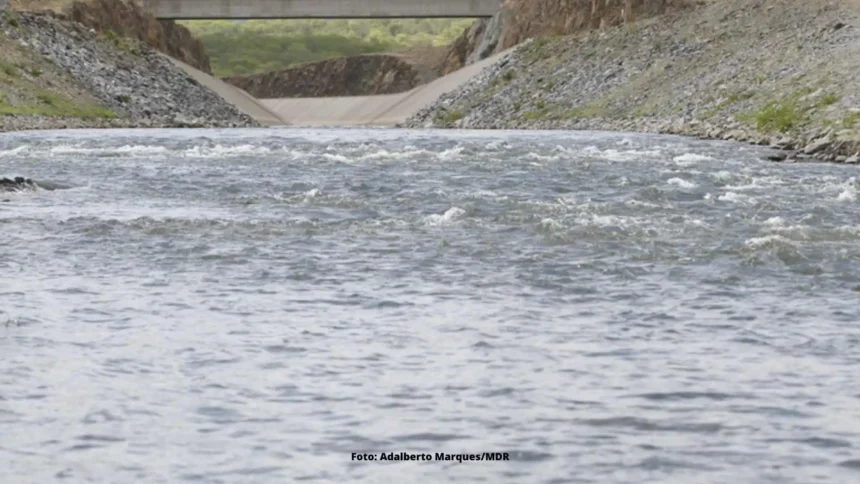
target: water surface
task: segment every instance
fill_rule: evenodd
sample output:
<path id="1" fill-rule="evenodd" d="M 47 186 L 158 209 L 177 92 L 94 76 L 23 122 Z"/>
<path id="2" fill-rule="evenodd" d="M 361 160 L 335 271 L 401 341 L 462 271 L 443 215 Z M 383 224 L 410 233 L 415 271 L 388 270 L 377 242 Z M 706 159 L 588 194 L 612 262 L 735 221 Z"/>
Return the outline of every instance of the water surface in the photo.
<path id="1" fill-rule="evenodd" d="M 856 167 L 824 164 L 776 164 L 760 161 L 761 149 L 736 144 L 628 134 L 265 129 L 230 130 L 71 131 L 0 135 L 0 175 L 19 175 L 71 184 L 72 190 L 1 195 L 0 211 L 0 482 L 338 482 L 637 483 L 845 483 L 860 480 L 860 325 L 860 223 Z M 413 462 L 392 464 L 352 462 L 351 452 L 509 452 L 510 462 Z"/>

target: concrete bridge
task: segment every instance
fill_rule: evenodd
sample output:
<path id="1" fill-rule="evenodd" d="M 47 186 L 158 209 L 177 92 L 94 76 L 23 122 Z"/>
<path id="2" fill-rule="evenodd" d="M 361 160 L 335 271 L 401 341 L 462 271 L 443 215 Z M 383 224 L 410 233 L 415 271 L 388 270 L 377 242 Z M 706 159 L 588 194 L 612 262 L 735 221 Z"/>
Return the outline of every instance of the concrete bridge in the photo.
<path id="1" fill-rule="evenodd" d="M 302 18 L 433 18 L 456 17 L 490 17 L 500 9 L 501 0 L 136 0 L 158 18 L 167 19 L 279 19 Z"/>

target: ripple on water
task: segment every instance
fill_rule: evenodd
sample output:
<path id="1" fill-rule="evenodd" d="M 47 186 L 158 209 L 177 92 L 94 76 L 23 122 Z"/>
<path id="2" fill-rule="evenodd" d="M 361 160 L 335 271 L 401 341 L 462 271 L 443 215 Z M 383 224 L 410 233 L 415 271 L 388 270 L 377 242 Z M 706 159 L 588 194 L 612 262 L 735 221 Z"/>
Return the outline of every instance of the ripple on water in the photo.
<path id="1" fill-rule="evenodd" d="M 56 180 L 82 189 L 18 194 L 1 208 L 0 299 L 0 418 L 8 481 L 246 481 L 393 482 L 690 482 L 716 484 L 747 475 L 750 482 L 850 482 L 860 465 L 852 453 L 858 438 L 855 379 L 860 262 L 856 178 L 840 166 L 813 164 L 772 165 L 759 161 L 757 148 L 677 138 L 581 132 L 438 132 L 391 130 L 266 129 L 11 133 L 0 140 L 0 172 Z M 351 460 L 352 452 L 510 453 L 508 462 L 382 464 Z"/>

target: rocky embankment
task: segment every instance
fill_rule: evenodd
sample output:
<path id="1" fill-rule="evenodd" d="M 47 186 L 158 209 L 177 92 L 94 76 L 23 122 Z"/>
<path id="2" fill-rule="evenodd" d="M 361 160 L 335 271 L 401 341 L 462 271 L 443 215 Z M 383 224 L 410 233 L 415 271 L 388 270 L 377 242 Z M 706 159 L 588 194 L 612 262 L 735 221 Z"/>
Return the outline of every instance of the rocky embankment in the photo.
<path id="1" fill-rule="evenodd" d="M 210 62 L 204 51 L 202 43 L 194 37 L 189 30 L 171 20 L 157 19 L 146 11 L 134 0 L 9 0 L 10 9 L 18 12 L 41 13 L 48 13 L 75 21 L 102 33 L 135 39 L 145 43 L 157 50 L 207 73 L 211 73 Z"/>
<path id="2" fill-rule="evenodd" d="M 18 60 L 0 64 L 0 90 L 5 91 L 0 101 L 0 130 L 37 129 L 84 127 L 175 127 L 180 126 L 225 127 L 256 126 L 256 122 L 214 93 L 201 85 L 148 45 L 131 39 L 97 33 L 79 23 L 61 20 L 50 15 L 19 13 L 4 20 L 0 26 L 0 51 Z"/>
<path id="3" fill-rule="evenodd" d="M 66 9 L 69 18 L 99 32 L 112 32 L 121 37 L 133 38 L 145 43 L 153 48 L 200 70 L 211 74 L 210 60 L 204 51 L 203 44 L 193 36 L 189 30 L 171 20 L 158 20 L 135 3 L 118 0 L 91 0 L 87 2 L 75 2 Z"/>
<path id="4" fill-rule="evenodd" d="M 405 123 L 409 127 L 445 127 L 491 129 L 589 129 L 652 132 L 751 142 L 795 151 L 772 156 L 777 161 L 813 157 L 852 163 L 860 161 L 860 10 L 860 2 L 853 0 L 815 0 L 803 3 L 792 0 L 711 0 L 692 7 L 613 27 L 605 26 L 564 37 L 543 37 L 523 43 L 507 59 L 490 68 L 459 89 L 444 96 Z M 561 0 L 536 0 L 531 7 L 555 3 Z"/>
<path id="5" fill-rule="evenodd" d="M 393 54 L 369 54 L 363 55 L 312 62 L 281 70 L 259 74 L 226 77 L 225 81 L 246 91 L 257 98 L 332 97 L 389 94 L 404 92 L 414 88 L 422 81 L 415 63 L 405 56 Z"/>
<path id="6" fill-rule="evenodd" d="M 492 18 L 478 20 L 453 43 L 445 61 L 443 71 L 446 74 L 519 44 L 531 38 L 564 35 L 595 29 L 611 27 L 685 9 L 695 4 L 697 0 L 505 0 L 499 12 Z"/>

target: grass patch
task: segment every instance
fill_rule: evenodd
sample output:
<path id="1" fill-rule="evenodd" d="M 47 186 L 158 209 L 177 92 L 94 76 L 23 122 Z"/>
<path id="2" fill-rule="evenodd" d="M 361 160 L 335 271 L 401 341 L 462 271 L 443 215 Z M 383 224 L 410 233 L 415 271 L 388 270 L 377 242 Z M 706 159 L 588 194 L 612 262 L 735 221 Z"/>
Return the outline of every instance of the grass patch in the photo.
<path id="1" fill-rule="evenodd" d="M 808 120 L 805 109 L 800 106 L 796 98 L 793 97 L 782 101 L 771 102 L 764 106 L 760 111 L 745 115 L 739 115 L 737 119 L 744 122 L 750 122 L 754 123 L 760 132 L 771 132 L 776 131 L 785 133 L 790 132 L 806 123 Z"/>
<path id="2" fill-rule="evenodd" d="M 0 72 L 7 77 L 14 78 L 19 76 L 18 68 L 11 63 L 0 60 Z"/>
<path id="3" fill-rule="evenodd" d="M 751 91 L 742 91 L 740 92 L 734 92 L 730 94 L 722 101 L 705 113 L 705 117 L 711 117 L 727 107 L 742 101 L 747 100 L 755 96 L 755 92 Z"/>
<path id="4" fill-rule="evenodd" d="M 37 98 L 40 102 L 49 106 L 56 106 L 58 102 L 58 98 L 57 98 L 56 94 L 50 92 L 44 91 L 46 92 L 41 92 L 37 94 Z"/>
<path id="5" fill-rule="evenodd" d="M 450 111 L 445 114 L 437 113 L 436 118 L 436 123 L 441 123 L 445 125 L 449 125 L 463 118 L 464 114 L 460 111 L 454 110 L 456 111 Z"/>
<path id="6" fill-rule="evenodd" d="M 12 27 L 17 28 L 19 27 L 19 22 L 17 16 L 13 13 L 9 11 L 6 11 L 4 15 L 6 23 Z"/>
<path id="7" fill-rule="evenodd" d="M 529 111 L 523 114 L 523 120 L 539 120 L 546 119 L 550 111 L 546 109 L 537 109 L 535 110 Z"/>
<path id="8" fill-rule="evenodd" d="M 512 70 L 507 70 L 502 74 L 493 78 L 491 83 L 491 87 L 496 88 L 502 85 L 507 85 L 516 78 L 516 73 Z"/>
<path id="9" fill-rule="evenodd" d="M 12 105 L 4 94 L 0 99 L 0 114 L 4 115 L 45 116 L 72 117 L 88 119 L 99 118 L 113 118 L 117 115 L 110 110 L 99 105 L 87 103 L 77 103 L 49 91 L 41 91 L 36 94 L 36 102 Z"/>
<path id="10" fill-rule="evenodd" d="M 606 108 L 601 105 L 595 105 L 593 104 L 576 108 L 566 113 L 565 117 L 569 119 L 578 118 L 576 119 L 598 118 L 606 115 Z"/>
<path id="11" fill-rule="evenodd" d="M 140 47 L 140 43 L 134 39 L 123 37 L 111 30 L 107 30 L 104 34 L 107 40 L 111 42 L 117 50 L 127 52 L 138 56 L 141 54 Z"/>
<path id="12" fill-rule="evenodd" d="M 839 96 L 832 94 L 828 94 L 820 99 L 818 103 L 820 107 L 824 107 L 829 106 L 834 104 L 840 100 Z"/>
<path id="13" fill-rule="evenodd" d="M 657 113 L 659 107 L 656 103 L 651 103 L 640 107 L 635 110 L 633 114 L 637 117 L 645 117 L 653 115 Z"/>
<path id="14" fill-rule="evenodd" d="M 30 71 L 31 76 L 36 77 L 38 77 L 42 75 L 42 70 L 37 67 L 33 67 Z"/>
<path id="15" fill-rule="evenodd" d="M 841 119 L 841 123 L 844 128 L 849 129 L 856 127 L 860 124 L 860 112 L 856 112 L 847 115 Z"/>
<path id="16" fill-rule="evenodd" d="M 845 116 L 840 119 L 836 120 L 829 119 L 824 121 L 823 125 L 830 128 L 845 129 L 853 129 L 860 125 L 860 112 L 854 112 L 856 113 L 851 113 Z"/>

